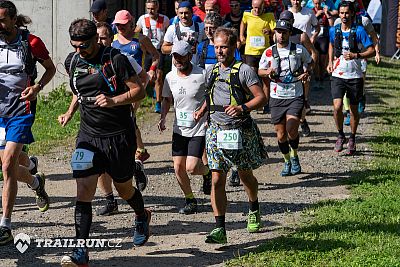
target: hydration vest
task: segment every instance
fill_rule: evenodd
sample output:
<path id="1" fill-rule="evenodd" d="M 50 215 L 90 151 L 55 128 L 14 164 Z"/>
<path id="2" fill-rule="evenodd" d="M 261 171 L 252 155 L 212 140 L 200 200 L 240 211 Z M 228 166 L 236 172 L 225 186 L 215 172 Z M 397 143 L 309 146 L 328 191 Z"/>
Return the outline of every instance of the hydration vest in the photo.
<path id="1" fill-rule="evenodd" d="M 89 68 L 95 68 L 106 83 L 111 93 L 115 93 L 117 86 L 117 77 L 115 69 L 112 61 L 113 57 L 120 53 L 119 50 L 111 47 L 106 47 L 103 51 L 101 58 L 101 66 L 100 68 L 88 62 L 80 57 L 78 53 L 74 54 L 71 60 L 69 68 L 70 84 L 72 89 L 74 89 L 77 93 L 79 103 L 94 102 L 96 100 L 91 97 L 85 97 L 81 96 L 78 89 L 76 85 L 76 80 L 79 73 L 89 73 Z M 80 60 L 84 62 L 84 63 L 88 65 L 88 68 L 84 69 L 76 66 Z M 108 66 L 111 66 L 112 73 L 111 75 L 106 72 L 104 68 Z"/>
<path id="2" fill-rule="evenodd" d="M 150 17 L 145 17 L 144 19 L 146 28 L 147 28 L 149 32 L 148 37 L 151 39 L 153 39 L 153 35 L 151 30 L 151 26 Z M 163 16 L 159 15 L 156 24 L 156 29 L 162 29 L 164 21 L 164 20 Z"/>
<path id="3" fill-rule="evenodd" d="M 343 47 L 342 48 L 343 40 L 343 36 L 341 28 L 341 23 L 335 26 L 335 30 L 334 49 L 334 54 L 336 58 L 338 58 L 342 55 L 342 51 Z M 357 24 L 352 24 L 349 35 L 349 39 L 348 40 L 350 52 L 355 53 L 361 52 L 358 48 L 356 34 Z"/>
<path id="4" fill-rule="evenodd" d="M 240 82 L 239 73 L 240 68 L 244 62 L 239 61 L 235 61 L 235 62 L 230 71 L 229 76 L 227 80 L 221 79 L 220 80 L 219 65 L 217 62 L 213 67 L 209 81 L 207 85 L 206 91 L 207 95 L 206 98 L 209 114 L 210 114 L 216 111 L 222 112 L 226 111 L 222 105 L 214 105 L 213 96 L 216 82 L 221 81 L 227 83 L 229 88 L 230 94 L 230 105 L 240 105 L 246 102 L 251 98 L 251 94 L 249 92 L 245 91 Z"/>
<path id="5" fill-rule="evenodd" d="M 295 43 L 291 42 L 290 44 L 289 59 L 289 67 L 290 71 L 294 78 L 300 75 L 304 72 L 303 66 L 302 64 L 296 69 L 292 69 L 297 63 L 296 57 L 297 51 L 296 53 L 297 48 Z M 277 71 L 276 72 L 271 78 L 275 80 L 279 79 L 281 72 L 282 72 L 281 67 L 281 59 L 278 52 L 277 45 L 275 44 L 271 47 L 272 49 L 272 54 L 273 58 L 276 63 L 277 67 Z M 278 81 L 284 83 L 286 82 Z M 293 81 L 296 82 L 298 81 Z"/>
<path id="6" fill-rule="evenodd" d="M 36 60 L 33 56 L 29 42 L 29 36 L 30 32 L 26 29 L 19 29 L 19 40 L 17 43 L 0 45 L 0 49 L 5 49 L 13 51 L 17 51 L 21 50 L 23 62 L 23 65 L 21 69 L 1 70 L 0 72 L 13 75 L 13 74 L 17 74 L 25 72 L 30 78 L 30 84 L 32 85 L 37 76 Z"/>

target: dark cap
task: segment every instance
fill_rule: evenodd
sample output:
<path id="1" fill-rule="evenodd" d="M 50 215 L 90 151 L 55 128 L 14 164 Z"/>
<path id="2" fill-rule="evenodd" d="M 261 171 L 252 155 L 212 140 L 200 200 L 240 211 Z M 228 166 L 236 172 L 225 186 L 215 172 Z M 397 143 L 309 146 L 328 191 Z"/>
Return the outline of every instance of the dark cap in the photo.
<path id="1" fill-rule="evenodd" d="M 279 20 L 276 22 L 276 26 L 275 29 L 278 29 L 290 31 L 292 30 L 292 25 L 289 21 L 285 20 Z"/>
<path id="2" fill-rule="evenodd" d="M 285 10 L 280 14 L 279 19 L 280 20 L 284 20 L 289 21 L 294 20 L 294 16 L 292 12 L 287 10 Z"/>
<path id="3" fill-rule="evenodd" d="M 192 9 L 192 4 L 188 1 L 183 1 L 179 3 L 178 8 L 187 8 Z"/>
<path id="4" fill-rule="evenodd" d="M 105 1 L 106 0 L 96 0 L 96 2 L 95 0 L 91 6 L 90 11 L 90 12 L 95 13 L 97 13 L 103 10 L 107 9 L 107 5 Z"/>

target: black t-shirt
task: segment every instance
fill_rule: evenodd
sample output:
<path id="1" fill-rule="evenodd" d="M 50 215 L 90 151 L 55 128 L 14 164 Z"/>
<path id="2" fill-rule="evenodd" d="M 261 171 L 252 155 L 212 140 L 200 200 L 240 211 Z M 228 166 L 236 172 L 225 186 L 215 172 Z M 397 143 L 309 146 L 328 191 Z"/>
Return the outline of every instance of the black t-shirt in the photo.
<path id="1" fill-rule="evenodd" d="M 133 123 L 131 115 L 131 104 L 112 107 L 101 107 L 94 105 L 94 98 L 98 95 L 103 94 L 110 97 L 122 94 L 129 90 L 124 81 L 136 74 L 125 55 L 120 54 L 118 50 L 102 46 L 97 55 L 91 59 L 84 59 L 77 55 L 74 58 L 74 53 L 70 53 L 65 61 L 65 66 L 68 73 L 71 69 L 70 78 L 70 85 L 74 94 L 78 96 L 81 118 L 80 130 L 92 136 L 112 136 L 127 131 L 133 130 Z M 105 82 L 107 77 L 109 83 Z M 72 66 L 71 66 L 71 59 L 73 59 Z M 114 77 L 114 70 L 116 74 Z"/>
<path id="2" fill-rule="evenodd" d="M 231 27 L 235 28 L 237 30 L 238 36 L 240 32 L 240 26 L 243 15 L 243 14 L 242 10 L 240 14 L 240 19 L 237 21 L 233 21 L 233 20 L 230 13 L 226 15 L 225 20 L 226 22 L 230 22 L 231 23 Z"/>

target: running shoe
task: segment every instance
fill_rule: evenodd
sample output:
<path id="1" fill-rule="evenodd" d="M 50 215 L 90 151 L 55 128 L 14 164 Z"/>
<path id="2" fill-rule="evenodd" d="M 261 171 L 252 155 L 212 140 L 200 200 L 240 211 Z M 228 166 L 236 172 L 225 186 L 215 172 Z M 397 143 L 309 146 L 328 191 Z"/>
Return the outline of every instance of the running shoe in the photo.
<path id="1" fill-rule="evenodd" d="M 263 108 L 263 114 L 269 114 L 270 113 L 270 109 L 269 104 L 266 104 Z"/>
<path id="2" fill-rule="evenodd" d="M 101 208 L 97 210 L 96 214 L 100 216 L 109 216 L 118 213 L 118 204 L 116 198 L 113 202 L 111 201 L 107 201 L 106 205 Z"/>
<path id="3" fill-rule="evenodd" d="M 349 126 L 350 124 L 351 115 L 349 111 L 347 111 L 346 114 L 346 116 L 344 120 L 344 125 Z"/>
<path id="4" fill-rule="evenodd" d="M 68 256 L 64 256 L 61 260 L 61 266 L 64 267 L 84 267 L 89 266 L 88 264 L 89 260 L 88 249 L 86 248 L 77 247 L 72 249 L 72 255 Z"/>
<path id="5" fill-rule="evenodd" d="M 156 102 L 155 107 L 155 113 L 159 113 L 160 115 L 161 111 L 161 102 Z"/>
<path id="6" fill-rule="evenodd" d="M 346 138 L 343 136 L 341 136 L 339 135 L 335 144 L 335 146 L 334 150 L 337 152 L 341 152 L 343 150 L 343 146 L 346 142 Z"/>
<path id="7" fill-rule="evenodd" d="M 38 158 L 34 156 L 30 156 L 29 159 L 34 165 L 34 168 L 31 170 L 30 171 L 31 174 L 34 175 L 38 172 Z"/>
<path id="8" fill-rule="evenodd" d="M 149 237 L 150 233 L 149 230 L 149 226 L 151 218 L 151 212 L 147 209 L 145 209 L 145 216 L 143 216 L 143 218 L 136 217 L 135 220 L 134 230 L 133 237 L 133 242 L 135 246 L 140 246 L 144 245 L 147 241 Z"/>
<path id="9" fill-rule="evenodd" d="M 365 111 L 366 99 L 365 94 L 360 101 L 358 105 L 358 110 L 359 114 L 361 114 Z"/>
<path id="10" fill-rule="evenodd" d="M 2 246 L 7 244 L 13 241 L 13 237 L 10 229 L 6 227 L 0 226 L 0 246 Z"/>
<path id="11" fill-rule="evenodd" d="M 262 226 L 262 224 L 259 210 L 255 211 L 249 211 L 248 215 L 247 224 L 247 229 L 249 233 L 254 233 L 259 231 Z"/>
<path id="12" fill-rule="evenodd" d="M 310 134 L 310 129 L 307 121 L 305 120 L 299 125 L 301 125 L 302 133 L 302 134 L 304 137 L 308 137 Z"/>
<path id="13" fill-rule="evenodd" d="M 140 192 L 143 192 L 147 186 L 148 182 L 148 178 L 145 173 L 143 163 L 139 160 L 135 160 L 135 172 L 134 176 L 136 184 L 136 186 Z"/>
<path id="14" fill-rule="evenodd" d="M 209 174 L 203 175 L 203 183 L 202 188 L 203 192 L 205 195 L 209 195 L 211 194 L 212 182 L 212 174 L 210 170 L 208 173 Z"/>
<path id="15" fill-rule="evenodd" d="M 235 187 L 240 186 L 240 179 L 238 173 L 238 171 L 233 169 L 231 170 L 231 174 L 228 179 L 229 186 Z"/>
<path id="16" fill-rule="evenodd" d="M 349 140 L 347 146 L 347 152 L 346 150 L 347 155 L 354 155 L 356 152 L 356 143 L 354 138 L 349 138 Z"/>
<path id="17" fill-rule="evenodd" d="M 297 156 L 293 157 L 290 158 L 291 165 L 291 169 L 290 171 L 292 175 L 295 175 L 301 173 L 301 165 L 300 167 L 299 157 Z"/>
<path id="18" fill-rule="evenodd" d="M 137 150 L 135 154 L 135 158 L 136 160 L 140 160 L 142 162 L 146 161 L 150 156 L 150 155 L 147 150 L 148 149 L 144 149 L 144 151 L 141 151 Z"/>
<path id="19" fill-rule="evenodd" d="M 227 242 L 227 237 L 225 229 L 221 227 L 220 227 L 212 230 L 210 234 L 206 236 L 206 238 L 205 242 L 207 243 L 222 244 L 226 244 Z"/>
<path id="20" fill-rule="evenodd" d="M 179 211 L 180 214 L 191 215 L 189 214 L 194 214 L 198 212 L 198 208 L 197 201 L 195 198 L 192 202 L 186 203 L 186 205 L 182 208 Z"/>
<path id="21" fill-rule="evenodd" d="M 39 185 L 37 189 L 32 189 L 34 192 L 36 196 L 36 203 L 40 211 L 43 212 L 47 211 L 49 207 L 49 203 L 50 203 L 48 195 L 45 190 L 45 177 L 43 173 L 41 174 L 37 173 L 34 175 L 39 181 Z M 29 184 L 28 187 L 30 187 Z"/>
<path id="22" fill-rule="evenodd" d="M 282 171 L 281 172 L 281 176 L 283 177 L 292 175 L 291 174 L 291 163 L 290 161 L 287 161 L 284 163 L 284 167 Z"/>

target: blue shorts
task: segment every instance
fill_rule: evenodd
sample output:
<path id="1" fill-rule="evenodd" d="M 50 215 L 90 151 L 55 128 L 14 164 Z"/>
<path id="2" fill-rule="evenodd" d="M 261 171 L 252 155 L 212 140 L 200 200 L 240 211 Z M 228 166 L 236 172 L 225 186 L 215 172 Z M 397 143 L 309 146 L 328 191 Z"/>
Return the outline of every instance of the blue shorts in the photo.
<path id="1" fill-rule="evenodd" d="M 31 129 L 35 119 L 35 114 L 26 114 L 28 115 L 17 116 L 9 118 L 0 118 L 0 149 L 4 149 L 6 144 L 8 141 L 18 143 L 25 144 L 29 144 L 34 142 L 33 135 Z"/>

